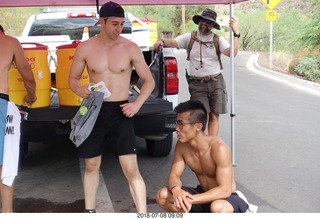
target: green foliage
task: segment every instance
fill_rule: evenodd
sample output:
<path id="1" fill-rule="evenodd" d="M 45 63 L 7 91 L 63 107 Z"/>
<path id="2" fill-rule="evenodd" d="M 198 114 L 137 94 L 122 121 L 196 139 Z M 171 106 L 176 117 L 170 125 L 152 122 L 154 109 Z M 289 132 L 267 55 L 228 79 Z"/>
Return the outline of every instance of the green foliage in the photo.
<path id="1" fill-rule="evenodd" d="M 241 32 L 240 45 L 243 50 L 254 51 L 267 51 L 269 47 L 269 26 L 265 19 L 265 12 L 261 10 L 251 10 L 253 11 L 243 12 L 239 12 L 237 15 L 238 19 L 238 24 L 240 32 Z"/>
<path id="2" fill-rule="evenodd" d="M 273 34 L 273 49 L 277 51 L 282 51 L 293 52 L 300 51 L 303 47 L 303 43 L 299 39 L 303 33 L 302 31 L 305 25 L 306 19 L 301 15 L 297 9 L 288 9 L 278 14 L 277 19 L 274 23 Z"/>
<path id="3" fill-rule="evenodd" d="M 157 22 L 157 29 L 160 38 L 163 32 L 172 32 L 176 36 L 182 34 L 183 30 L 182 16 L 183 6 L 179 5 L 160 5 L 158 6 L 124 6 L 125 10 L 131 13 L 135 16 L 139 18 L 146 17 L 149 19 L 156 20 Z M 186 33 L 197 28 L 197 25 L 193 24 L 192 17 L 197 14 L 201 14 L 204 8 L 208 7 L 215 10 L 215 5 L 185 5 L 185 27 Z"/>
<path id="4" fill-rule="evenodd" d="M 0 8 L 0 23 L 3 27 L 6 32 L 6 34 L 13 36 L 20 36 L 22 33 L 24 27 L 30 15 L 34 14 L 35 13 L 39 13 L 40 9 L 41 8 L 31 8 L 17 7 L 15 8 Z"/>
<path id="5" fill-rule="evenodd" d="M 277 20 L 272 22 L 272 40 L 272 47 L 273 51 L 282 52 L 288 57 L 297 52 L 304 51 L 305 45 L 311 51 L 320 48 L 320 0 L 313 0 L 313 9 L 311 15 L 304 13 L 298 6 L 297 8 L 287 7 L 277 12 Z M 242 34 L 241 43 L 240 45 L 243 50 L 267 52 L 270 48 L 270 22 L 266 21 L 265 10 L 258 9 L 245 12 L 240 12 L 237 14 L 239 18 L 239 28 Z M 320 55 L 307 57 L 297 59 L 297 65 L 293 68 L 295 73 L 308 80 L 320 82 Z"/>
<path id="6" fill-rule="evenodd" d="M 266 11 L 258 9 L 247 12 L 240 12 L 236 15 L 239 17 L 239 28 L 243 36 L 241 40 L 241 46 L 243 50 L 256 51 L 268 51 L 270 47 L 270 22 L 266 20 Z M 279 51 L 283 51 L 292 52 L 300 50 L 302 47 L 302 43 L 299 42 L 299 38 L 302 34 L 301 30 L 305 24 L 305 20 L 299 13 L 296 9 L 288 9 L 278 14 L 277 20 L 272 22 L 272 44 L 273 50 Z"/>
<path id="7" fill-rule="evenodd" d="M 174 31 L 174 29 L 172 21 L 174 18 L 175 11 L 175 7 L 170 6 L 166 6 L 160 5 L 162 6 L 124 6 L 125 10 L 131 13 L 136 17 L 140 18 L 145 17 L 152 20 L 156 20 L 157 22 L 157 28 L 159 37 L 161 37 L 161 33 L 163 32 Z"/>
<path id="8" fill-rule="evenodd" d="M 309 48 L 312 49 L 320 48 L 320 0 L 312 0 L 312 7 L 313 9 L 310 14 L 311 20 L 306 22 L 305 25 L 304 32 L 303 30 L 303 35 L 301 38 L 301 42 L 304 42 L 304 45 Z"/>
<path id="9" fill-rule="evenodd" d="M 314 81 L 319 81 L 320 79 L 320 55 L 317 56 L 313 58 L 311 57 L 306 57 L 296 66 L 294 70 L 298 75 L 303 77 L 309 80 Z"/>

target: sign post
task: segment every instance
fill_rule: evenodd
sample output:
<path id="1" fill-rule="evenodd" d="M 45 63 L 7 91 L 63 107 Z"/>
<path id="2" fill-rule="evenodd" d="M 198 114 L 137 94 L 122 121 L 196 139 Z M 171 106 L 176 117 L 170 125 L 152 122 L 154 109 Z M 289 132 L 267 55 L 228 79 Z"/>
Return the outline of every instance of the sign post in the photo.
<path id="1" fill-rule="evenodd" d="M 272 69 L 272 35 L 273 24 L 272 22 L 276 20 L 277 16 L 277 14 L 275 10 L 272 9 L 276 6 L 276 5 L 280 3 L 281 0 L 262 0 L 262 2 L 271 10 L 267 10 L 266 13 L 266 20 L 270 22 L 270 47 L 269 45 L 270 51 L 269 64 L 269 68 Z"/>

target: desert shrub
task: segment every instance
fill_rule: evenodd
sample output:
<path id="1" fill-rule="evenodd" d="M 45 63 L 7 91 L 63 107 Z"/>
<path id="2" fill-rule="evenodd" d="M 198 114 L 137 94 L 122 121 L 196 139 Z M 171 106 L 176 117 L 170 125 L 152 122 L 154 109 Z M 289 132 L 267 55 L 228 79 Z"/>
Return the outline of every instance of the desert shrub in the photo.
<path id="1" fill-rule="evenodd" d="M 297 58 L 296 58 L 292 60 L 291 61 L 288 68 L 289 68 L 289 73 L 296 75 L 298 75 L 298 74 L 295 70 L 295 69 L 299 63 L 300 60 Z"/>
<path id="2" fill-rule="evenodd" d="M 319 81 L 320 79 L 320 56 L 316 56 L 314 57 L 306 57 L 301 61 L 299 63 L 295 68 L 294 70 L 298 75 L 303 77 L 309 80 L 314 81 Z"/>

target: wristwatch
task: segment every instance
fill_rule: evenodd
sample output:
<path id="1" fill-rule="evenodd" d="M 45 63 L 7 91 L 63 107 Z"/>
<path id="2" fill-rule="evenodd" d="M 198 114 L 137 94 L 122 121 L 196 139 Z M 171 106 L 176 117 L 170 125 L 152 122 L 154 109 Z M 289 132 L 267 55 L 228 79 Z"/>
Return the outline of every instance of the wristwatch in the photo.
<path id="1" fill-rule="evenodd" d="M 236 37 L 240 38 L 240 33 L 236 34 L 237 33 L 234 33 L 234 37 Z"/>

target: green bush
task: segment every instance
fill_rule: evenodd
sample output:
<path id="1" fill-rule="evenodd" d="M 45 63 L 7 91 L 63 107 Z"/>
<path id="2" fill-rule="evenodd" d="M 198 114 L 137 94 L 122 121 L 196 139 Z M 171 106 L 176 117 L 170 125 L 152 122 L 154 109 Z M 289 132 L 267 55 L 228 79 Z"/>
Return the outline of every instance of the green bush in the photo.
<path id="1" fill-rule="evenodd" d="M 294 69 L 296 73 L 300 76 L 312 81 L 319 81 L 320 79 L 320 56 L 316 56 L 314 57 L 306 57 L 301 61 L 299 63 Z"/>

